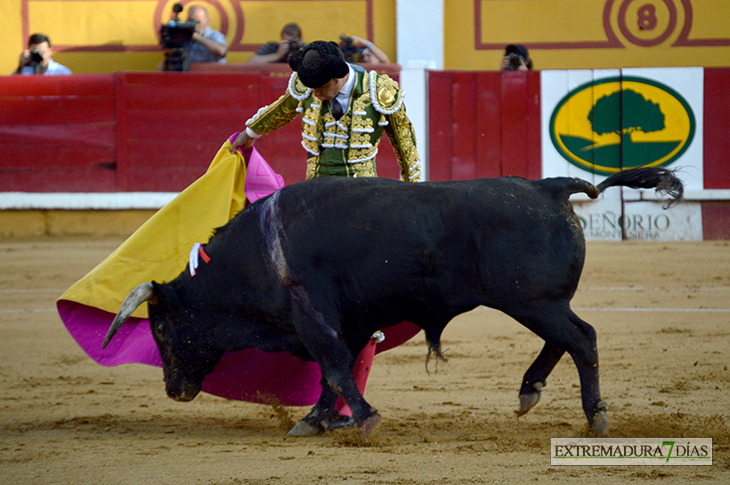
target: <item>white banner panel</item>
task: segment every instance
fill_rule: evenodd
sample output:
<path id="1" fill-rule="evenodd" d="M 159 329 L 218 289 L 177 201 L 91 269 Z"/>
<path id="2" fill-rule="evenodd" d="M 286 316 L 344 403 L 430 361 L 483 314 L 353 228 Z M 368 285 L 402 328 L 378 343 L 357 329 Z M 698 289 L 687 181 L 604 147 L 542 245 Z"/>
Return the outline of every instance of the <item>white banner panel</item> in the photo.
<path id="1" fill-rule="evenodd" d="M 580 178 L 595 184 L 599 183 L 606 178 L 585 166 L 570 162 L 568 158 L 557 150 L 553 141 L 555 136 L 551 127 L 551 121 L 557 108 L 564 106 L 566 111 L 569 115 L 557 121 L 564 123 L 562 129 L 568 132 L 590 130 L 588 115 L 592 107 L 593 97 L 590 89 L 586 89 L 596 82 L 620 78 L 621 70 L 562 70 L 558 71 L 541 71 L 541 107 L 542 129 L 542 171 L 543 177 L 567 176 Z M 567 103 L 575 92 L 580 92 L 586 96 L 582 101 L 581 105 L 575 102 Z M 583 134 L 587 138 L 593 136 L 588 132 Z"/>
<path id="2" fill-rule="evenodd" d="M 622 69 L 623 78 L 637 78 L 653 82 L 662 87 L 662 90 L 670 90 L 681 97 L 677 100 L 679 104 L 670 99 L 656 100 L 665 118 L 665 128 L 656 133 L 668 132 L 663 136 L 668 140 L 682 140 L 684 136 L 688 138 L 684 151 L 673 161 L 662 165 L 672 169 L 680 169 L 679 175 L 685 185 L 685 189 L 698 190 L 704 189 L 703 178 L 703 121 L 704 89 L 704 69 L 700 67 L 691 68 L 642 68 Z M 694 118 L 694 133 L 688 133 L 692 126 L 681 126 L 691 120 L 684 120 L 680 112 L 685 111 Z M 681 105 L 682 98 L 687 105 Z M 645 134 L 651 137 L 654 132 Z"/>
<path id="3" fill-rule="evenodd" d="M 621 210 L 621 203 L 609 204 L 607 199 L 587 202 L 573 201 L 574 209 L 580 220 L 586 240 L 612 240 L 617 241 L 622 239 L 622 231 L 625 231 L 626 238 L 632 240 L 657 241 L 699 241 L 703 240 L 701 204 L 697 202 L 685 202 L 665 210 L 662 202 L 625 202 L 623 214 Z"/>
<path id="4" fill-rule="evenodd" d="M 642 166 L 659 166 L 678 170 L 687 190 L 703 190 L 703 88 L 704 72 L 702 68 L 638 68 L 618 70 L 591 70 L 541 71 L 542 177 L 568 176 L 580 178 L 598 184 L 612 174 L 624 169 Z M 640 191 L 623 188 L 610 188 L 596 201 L 576 203 L 576 212 L 584 218 L 587 240 L 621 240 L 621 224 L 612 229 L 611 224 L 628 215 L 621 211 L 643 211 L 630 215 L 643 218 L 644 223 L 671 220 L 671 228 L 660 229 L 624 227 L 629 239 L 668 240 L 702 240 L 700 205 L 682 205 L 663 212 L 657 212 L 658 204 L 622 208 L 623 201 L 640 201 Z"/>

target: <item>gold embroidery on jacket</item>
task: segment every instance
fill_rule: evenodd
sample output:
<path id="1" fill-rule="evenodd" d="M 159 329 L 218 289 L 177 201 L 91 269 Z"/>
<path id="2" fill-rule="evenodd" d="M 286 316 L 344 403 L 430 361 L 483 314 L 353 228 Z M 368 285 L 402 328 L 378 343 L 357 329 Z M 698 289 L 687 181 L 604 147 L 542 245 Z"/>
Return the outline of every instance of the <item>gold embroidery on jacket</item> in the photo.
<path id="1" fill-rule="evenodd" d="M 287 124 L 295 118 L 297 114 L 296 108 L 300 104 L 288 92 L 283 95 L 274 103 L 260 110 L 246 123 L 251 130 L 260 135 L 268 134 Z"/>
<path id="2" fill-rule="evenodd" d="M 317 161 L 319 157 L 311 157 L 307 159 L 306 176 L 306 180 L 309 180 L 315 177 L 316 175 L 318 165 Z"/>
<path id="3" fill-rule="evenodd" d="M 348 167 L 352 177 L 377 177 L 376 169 L 374 162 L 370 161 L 371 162 L 365 163 L 353 164 Z"/>
<path id="4" fill-rule="evenodd" d="M 317 100 L 311 102 L 307 108 L 303 113 L 302 118 L 302 135 L 304 148 L 310 153 L 315 155 L 319 155 L 320 136 L 322 132 L 323 121 L 320 115 L 321 107 L 321 102 Z"/>
<path id="5" fill-rule="evenodd" d="M 348 155 L 348 163 L 353 164 L 357 164 L 374 159 L 377 152 L 377 147 L 381 138 L 375 134 L 372 116 L 376 114 L 372 106 L 369 91 L 366 91 L 355 100 L 353 104 L 352 113 L 351 134 Z M 367 87 L 369 81 L 367 73 L 363 78 L 363 86 Z M 370 170 L 374 173 L 374 167 Z"/>
<path id="6" fill-rule="evenodd" d="M 395 152 L 400 166 L 401 177 L 407 181 L 416 181 L 420 174 L 420 161 L 416 145 L 415 133 L 403 106 L 389 117 L 389 126 L 385 128 Z"/>
<path id="7" fill-rule="evenodd" d="M 402 106 L 403 100 L 403 92 L 399 87 L 397 82 L 393 80 L 387 75 L 377 75 L 370 73 L 376 76 L 374 82 L 371 83 L 371 96 L 377 96 L 373 103 L 378 111 L 387 115 L 392 114 Z"/>

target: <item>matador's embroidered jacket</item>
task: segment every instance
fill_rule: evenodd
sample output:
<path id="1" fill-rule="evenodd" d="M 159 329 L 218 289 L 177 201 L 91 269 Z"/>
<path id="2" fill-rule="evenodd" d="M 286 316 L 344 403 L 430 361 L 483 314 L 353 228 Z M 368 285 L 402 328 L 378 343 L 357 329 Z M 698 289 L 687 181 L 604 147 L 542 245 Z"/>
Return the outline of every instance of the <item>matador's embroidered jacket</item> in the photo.
<path id="1" fill-rule="evenodd" d="M 352 65 L 357 78 L 350 97 L 347 111 L 337 121 L 331 114 L 328 103 L 324 103 L 312 95 L 312 89 L 306 88 L 300 81 L 296 72 L 292 74 L 286 93 L 271 105 L 261 108 L 246 124 L 257 135 L 264 135 L 272 132 L 293 120 L 298 113 L 302 113 L 302 145 L 308 153 L 306 179 L 321 176 L 349 176 L 354 177 L 377 176 L 375 160 L 383 130 L 387 133 L 399 163 L 401 178 L 406 181 L 417 181 L 420 177 L 420 159 L 417 151 L 414 130 L 403 105 L 403 93 L 396 82 L 386 75 L 380 75 L 372 71 L 368 73 L 360 66 Z"/>

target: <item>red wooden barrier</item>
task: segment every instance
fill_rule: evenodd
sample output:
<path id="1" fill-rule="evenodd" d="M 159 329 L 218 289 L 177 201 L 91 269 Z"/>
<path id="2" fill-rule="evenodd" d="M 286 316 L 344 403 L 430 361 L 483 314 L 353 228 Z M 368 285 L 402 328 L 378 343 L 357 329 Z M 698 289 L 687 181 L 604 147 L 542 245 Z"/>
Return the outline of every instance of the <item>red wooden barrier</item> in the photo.
<path id="1" fill-rule="evenodd" d="M 429 101 L 430 167 L 429 180 L 457 180 L 508 175 L 517 175 L 533 179 L 541 177 L 541 129 L 539 95 L 540 89 L 539 72 L 483 72 L 433 71 L 429 74 Z"/>
<path id="2" fill-rule="evenodd" d="M 0 78 L 0 191 L 66 191 L 72 188 L 77 191 L 116 191 L 115 152 L 115 103 L 113 78 L 109 75 L 77 75 L 73 76 L 12 76 Z"/>
<path id="3" fill-rule="evenodd" d="M 703 240 L 725 240 L 730 239 L 730 204 L 726 201 L 704 201 L 701 206 L 702 212 Z"/>
<path id="4" fill-rule="evenodd" d="M 232 133 L 245 125 L 246 114 L 257 110 L 260 86 L 259 74 L 128 73 L 117 73 L 118 150 L 117 154 L 119 191 L 174 191 L 182 189 L 202 174 L 222 143 Z"/>
<path id="5" fill-rule="evenodd" d="M 252 72 L 139 73 L 122 72 L 112 75 L 22 76 L 0 77 L 0 191 L 48 192 L 181 191 L 204 172 L 220 146 L 230 135 L 245 128 L 245 123 L 260 107 L 272 103 L 285 92 L 291 72 L 261 71 Z M 303 180 L 306 172 L 306 153 L 301 146 L 300 120 L 296 120 L 283 128 L 257 141 L 257 148 L 288 185 Z M 398 179 L 399 172 L 394 154 L 385 136 L 381 142 L 378 158 L 379 175 Z M 397 79 L 397 72 L 390 74 Z"/>
<path id="6" fill-rule="evenodd" d="M 704 92 L 703 155 L 704 189 L 725 189 L 730 188 L 730 132 L 730 92 L 728 88 L 730 84 L 730 68 L 704 69 Z"/>

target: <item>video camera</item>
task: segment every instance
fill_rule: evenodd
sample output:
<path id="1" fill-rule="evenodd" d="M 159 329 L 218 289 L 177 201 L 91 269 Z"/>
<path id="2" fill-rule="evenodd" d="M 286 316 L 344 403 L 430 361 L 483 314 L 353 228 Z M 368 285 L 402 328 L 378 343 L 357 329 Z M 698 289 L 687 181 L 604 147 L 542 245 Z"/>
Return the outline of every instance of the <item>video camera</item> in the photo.
<path id="1" fill-rule="evenodd" d="M 362 54 L 365 47 L 360 47 L 354 43 L 352 38 L 344 34 L 340 34 L 340 42 L 339 46 L 343 53 L 347 62 L 352 62 L 359 63 L 362 59 Z"/>
<path id="2" fill-rule="evenodd" d="M 191 40 L 198 21 L 191 20 L 187 21 L 180 21 L 178 18 L 183 9 L 182 4 L 176 3 L 173 7 L 173 14 L 171 19 L 167 24 L 163 24 L 160 29 L 160 42 L 163 47 L 169 49 L 180 48 L 184 47 L 187 42 Z"/>
<path id="3" fill-rule="evenodd" d="M 182 4 L 176 3 L 173 7 L 173 13 L 169 22 L 160 26 L 160 44 L 166 49 L 170 49 L 165 55 L 165 71 L 187 71 L 189 64 L 188 53 L 184 48 L 187 43 L 191 40 L 198 22 L 194 20 L 184 21 L 180 21 L 178 17 L 183 8 Z"/>

